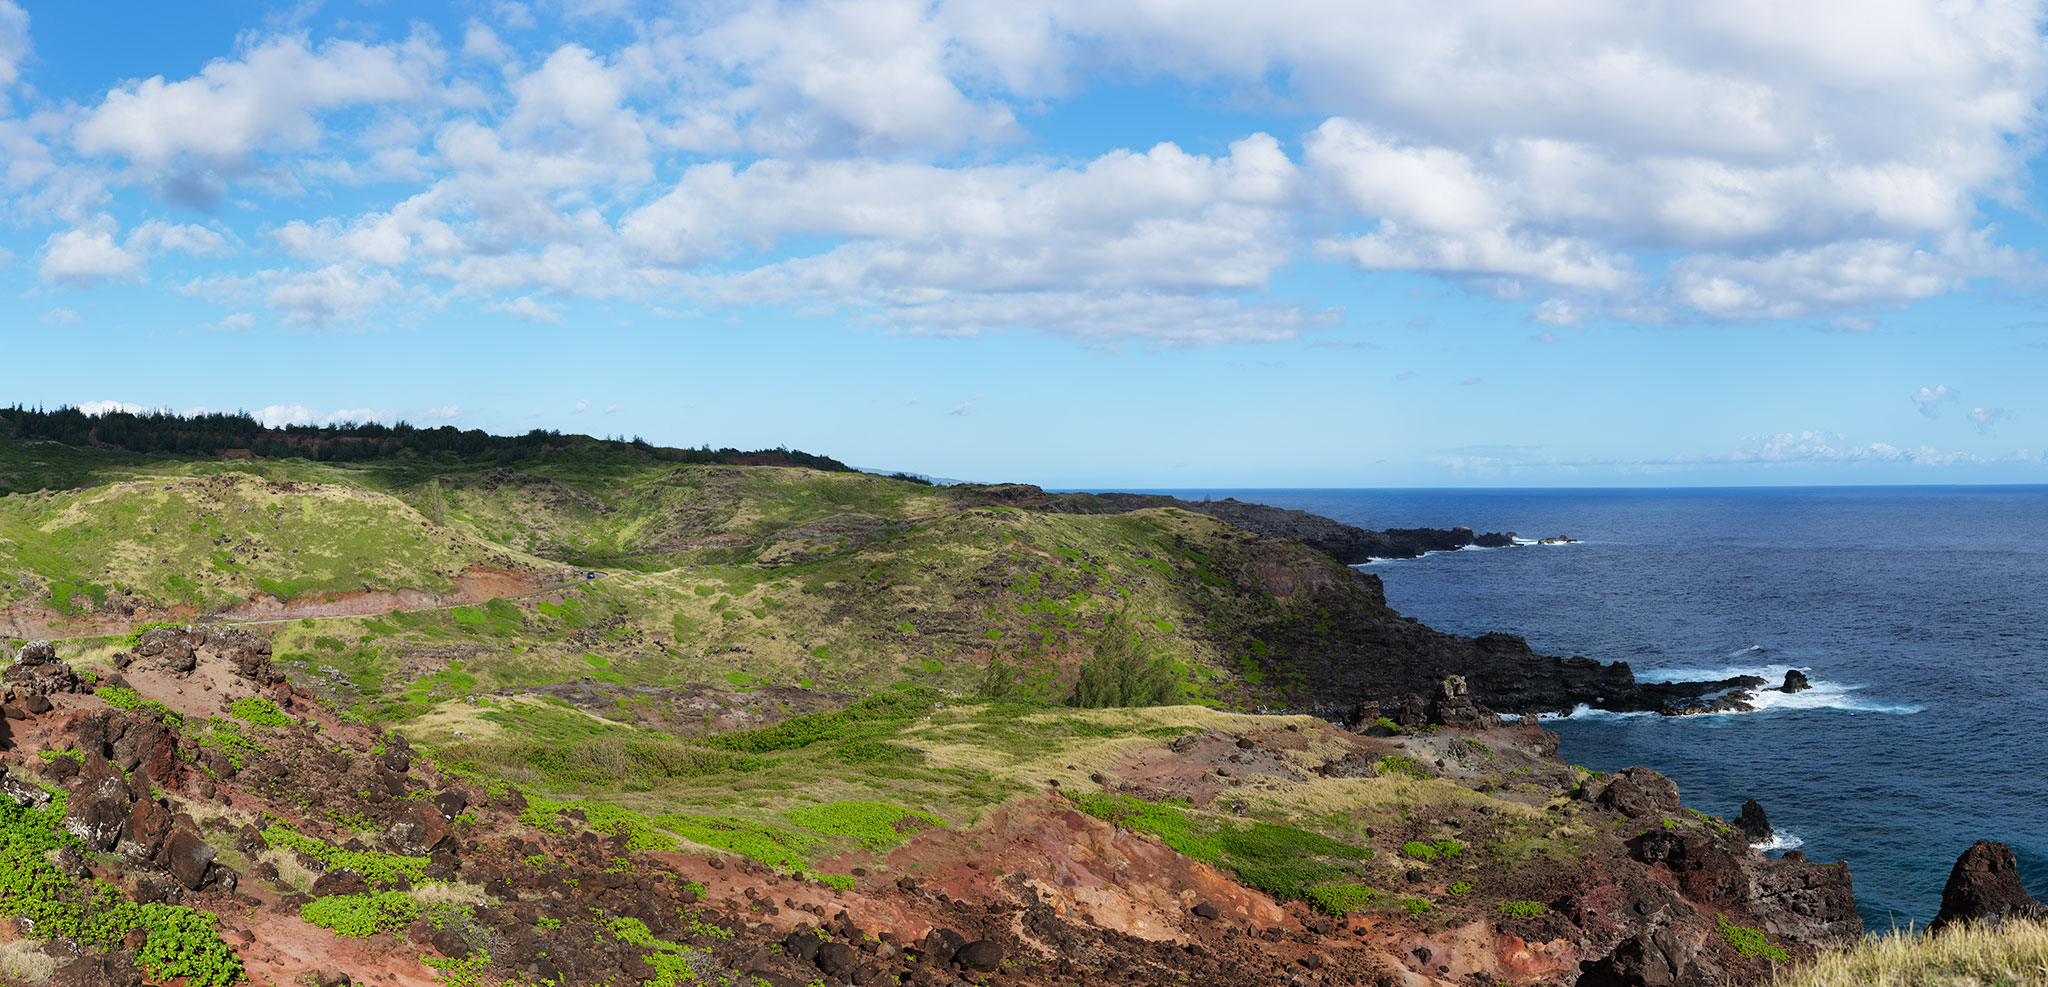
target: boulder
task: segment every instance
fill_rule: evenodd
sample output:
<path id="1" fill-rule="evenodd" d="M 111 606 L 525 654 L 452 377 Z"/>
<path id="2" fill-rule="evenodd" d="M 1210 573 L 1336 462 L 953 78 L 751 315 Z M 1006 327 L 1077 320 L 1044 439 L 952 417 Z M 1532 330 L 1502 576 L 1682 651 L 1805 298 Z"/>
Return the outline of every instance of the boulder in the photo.
<path id="1" fill-rule="evenodd" d="M 1745 802 L 1741 808 L 1739 817 L 1735 824 L 1736 828 L 1744 834 L 1748 842 L 1752 844 L 1768 843 L 1773 837 L 1773 830 L 1769 824 L 1763 807 L 1756 800 L 1752 799 Z"/>
<path id="2" fill-rule="evenodd" d="M 144 633 L 133 652 L 135 665 L 176 675 L 185 675 L 196 667 L 197 657 L 190 634 L 184 631 L 158 627 Z"/>
<path id="3" fill-rule="evenodd" d="M 120 771 L 96 754 L 88 752 L 77 789 L 68 801 L 62 828 L 94 850 L 105 852 L 115 849 L 126 823 L 134 797 Z"/>
<path id="4" fill-rule="evenodd" d="M 805 962 L 813 962 L 824 941 L 815 934 L 804 932 L 791 932 L 782 942 L 788 955 Z"/>
<path id="5" fill-rule="evenodd" d="M 1678 985 L 1711 982 L 1696 969 L 1699 959 L 1697 948 L 1689 945 L 1667 926 L 1641 932 L 1619 943 L 1608 957 L 1582 964 L 1582 973 L 1576 983 L 1581 987 L 1674 987 Z"/>
<path id="6" fill-rule="evenodd" d="M 1782 686 L 1777 690 L 1787 694 L 1797 693 L 1811 688 L 1810 682 L 1804 673 L 1796 669 L 1787 670 Z"/>
<path id="7" fill-rule="evenodd" d="M 408 803 L 397 820 L 386 829 L 385 840 L 396 852 L 411 856 L 428 856 L 435 850 L 452 843 L 453 835 L 447 820 L 443 818 L 439 810 L 422 801 L 415 800 Z"/>
<path id="8" fill-rule="evenodd" d="M 1595 799 L 1599 805 L 1632 818 L 1639 818 L 1677 812 L 1680 808 L 1680 792 L 1675 782 L 1651 769 L 1640 766 L 1632 766 L 1616 773 Z"/>
<path id="9" fill-rule="evenodd" d="M 118 842 L 117 849 L 121 855 L 134 862 L 143 862 L 154 859 L 175 826 L 172 814 L 166 806 L 152 799 L 137 799 L 133 805 L 127 821 L 125 834 Z"/>
<path id="10" fill-rule="evenodd" d="M 1003 948 L 999 944 L 989 940 L 978 940 L 964 944 L 955 955 L 954 962 L 966 970 L 983 973 L 993 973 L 999 970 L 1005 954 Z"/>
<path id="11" fill-rule="evenodd" d="M 15 658 L 15 664 L 31 667 L 57 663 L 58 659 L 53 645 L 48 640 L 39 640 L 26 643 L 19 650 Z"/>
<path id="12" fill-rule="evenodd" d="M 39 786 L 17 779 L 13 775 L 0 772 L 0 794 L 7 797 L 19 806 L 30 809 L 39 809 L 49 804 L 52 799 L 51 794 Z"/>
<path id="13" fill-rule="evenodd" d="M 820 945 L 813 961 L 818 968 L 830 976 L 838 977 L 849 973 L 859 964 L 860 958 L 859 953 L 848 945 L 838 942 L 827 942 Z"/>
<path id="14" fill-rule="evenodd" d="M 468 804 L 466 795 L 461 790 L 451 789 L 439 793 L 434 799 L 434 805 L 444 819 L 450 820 L 466 811 Z"/>
<path id="15" fill-rule="evenodd" d="M 170 833 L 157 857 L 158 862 L 184 889 L 196 891 L 208 886 L 216 851 L 202 840 L 195 830 L 181 826 Z"/>
<path id="16" fill-rule="evenodd" d="M 1410 694 L 1390 711 L 1383 711 L 1385 715 L 1399 725 L 1406 728 L 1417 729 L 1427 725 L 1429 709 L 1428 705 L 1420 696 Z"/>
<path id="17" fill-rule="evenodd" d="M 1382 717 L 1381 704 L 1375 701 L 1365 700 L 1356 703 L 1345 721 L 1346 728 L 1355 733 L 1366 733 L 1372 730 Z"/>
<path id="18" fill-rule="evenodd" d="M 1962 854 L 1954 865 L 1943 892 L 1941 909 L 1928 928 L 1931 933 L 1953 923 L 1982 922 L 1999 923 L 2009 917 L 2036 919 L 2048 918 L 2048 909 L 2027 893 L 2020 879 L 2014 854 L 2006 844 L 1992 841 L 1978 841 Z"/>

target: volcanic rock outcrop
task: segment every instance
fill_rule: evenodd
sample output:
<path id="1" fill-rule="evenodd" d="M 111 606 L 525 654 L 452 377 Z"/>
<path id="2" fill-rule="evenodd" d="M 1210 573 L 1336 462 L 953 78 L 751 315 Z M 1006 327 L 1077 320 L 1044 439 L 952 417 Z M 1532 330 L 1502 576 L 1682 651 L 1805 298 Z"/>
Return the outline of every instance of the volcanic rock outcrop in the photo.
<path id="1" fill-rule="evenodd" d="M 1979 840 L 1963 853 L 1956 862 L 1943 892 L 1941 909 L 1928 927 L 1932 932 L 1956 923 L 1981 922 L 1997 923 L 2011 917 L 2040 920 L 2048 917 L 2048 908 L 2028 894 L 2021 881 L 2015 856 L 2005 843 Z"/>

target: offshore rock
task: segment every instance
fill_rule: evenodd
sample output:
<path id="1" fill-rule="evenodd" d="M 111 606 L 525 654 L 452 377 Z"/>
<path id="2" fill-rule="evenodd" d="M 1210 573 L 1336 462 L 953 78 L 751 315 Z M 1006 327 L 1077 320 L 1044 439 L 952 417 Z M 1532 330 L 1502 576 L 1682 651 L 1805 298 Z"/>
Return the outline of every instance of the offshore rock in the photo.
<path id="1" fill-rule="evenodd" d="M 1763 807 L 1753 798 L 1743 804 L 1735 825 L 1751 844 L 1766 843 L 1772 839 L 1773 831 L 1768 821 Z"/>
<path id="2" fill-rule="evenodd" d="M 2048 918 L 2048 908 L 2027 893 L 2018 874 L 2016 859 L 2008 845 L 1993 841 L 1978 841 L 1962 854 L 1955 864 L 1943 893 L 1941 910 L 1928 926 L 1930 933 L 1956 922 L 2000 922 L 2009 917 L 2036 919 Z"/>
<path id="3" fill-rule="evenodd" d="M 1791 669 L 1786 672 L 1783 684 L 1779 687 L 1778 691 L 1788 694 L 1793 694 L 1810 689 L 1811 685 L 1806 675 L 1797 669 Z"/>

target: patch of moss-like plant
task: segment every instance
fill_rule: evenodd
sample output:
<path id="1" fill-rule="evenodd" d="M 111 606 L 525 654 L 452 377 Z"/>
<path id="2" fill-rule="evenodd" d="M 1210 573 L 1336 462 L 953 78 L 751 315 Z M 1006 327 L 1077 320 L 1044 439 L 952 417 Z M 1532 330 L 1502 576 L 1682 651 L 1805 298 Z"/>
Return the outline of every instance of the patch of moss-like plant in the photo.
<path id="1" fill-rule="evenodd" d="M 1384 897 L 1383 893 L 1366 885 L 1353 883 L 1304 888 L 1303 897 L 1314 907 L 1325 914 L 1340 917 L 1350 912 L 1372 907 L 1378 904 Z"/>
<path id="2" fill-rule="evenodd" d="M 1397 755 L 1389 755 L 1381 758 L 1376 764 L 1376 774 L 1382 777 L 1394 774 L 1400 774 L 1418 778 L 1429 778 L 1428 772 L 1420 763 L 1411 758 Z"/>
<path id="3" fill-rule="evenodd" d="M 294 722 L 292 718 L 284 713 L 272 700 L 260 697 L 245 697 L 234 702 L 229 710 L 232 716 L 260 726 L 279 727 L 287 726 Z"/>
<path id="4" fill-rule="evenodd" d="M 820 874 L 815 876 L 819 882 L 840 891 L 849 891 L 854 889 L 857 884 L 857 879 L 851 875 L 829 874 Z"/>
<path id="5" fill-rule="evenodd" d="M 1418 841 L 1410 841 L 1403 844 L 1401 853 L 1415 859 L 1433 862 L 1441 858 L 1461 856 L 1467 848 L 1460 841 L 1446 839 L 1430 843 Z"/>
<path id="6" fill-rule="evenodd" d="M 144 712 L 154 716 L 173 729 L 179 728 L 183 722 L 183 715 L 158 702 L 142 699 L 137 691 L 131 688 L 108 686 L 96 689 L 95 694 L 109 705 L 116 708 Z"/>
<path id="7" fill-rule="evenodd" d="M 1547 907 L 1538 902 L 1525 900 L 1515 900 L 1500 903 L 1496 909 L 1499 914 L 1506 917 L 1528 918 L 1539 916 L 1547 912 Z"/>
<path id="8" fill-rule="evenodd" d="M 1717 927 L 1726 943 L 1739 954 L 1747 958 L 1760 958 L 1775 961 L 1786 961 L 1790 958 L 1787 952 L 1769 941 L 1761 930 L 1734 924 L 1724 915 L 1717 913 Z"/>
<path id="9" fill-rule="evenodd" d="M 924 828 L 920 824 L 944 828 L 947 823 L 934 815 L 883 802 L 857 801 L 842 801 L 790 810 L 785 815 L 792 823 L 815 832 L 854 839 L 864 849 L 880 852 L 902 844 L 905 834 L 899 827 L 907 820 L 915 820 L 910 826 Z"/>
<path id="10" fill-rule="evenodd" d="M 1232 871 L 1242 883 L 1282 898 L 1304 898 L 1307 887 L 1327 885 L 1356 873 L 1355 862 L 1370 857 L 1373 851 L 1285 825 L 1257 822 L 1244 827 L 1219 818 L 1190 816 L 1186 804 L 1153 803 L 1120 794 L 1101 793 L 1069 796 L 1079 810 L 1124 827 L 1152 835 L 1184 855 Z"/>
<path id="11" fill-rule="evenodd" d="M 383 893 L 338 895 L 320 898 L 301 906 L 300 915 L 304 921 L 348 937 L 367 937 L 381 932 L 394 931 L 408 927 L 421 913 L 420 903 L 406 892 L 392 891 Z"/>

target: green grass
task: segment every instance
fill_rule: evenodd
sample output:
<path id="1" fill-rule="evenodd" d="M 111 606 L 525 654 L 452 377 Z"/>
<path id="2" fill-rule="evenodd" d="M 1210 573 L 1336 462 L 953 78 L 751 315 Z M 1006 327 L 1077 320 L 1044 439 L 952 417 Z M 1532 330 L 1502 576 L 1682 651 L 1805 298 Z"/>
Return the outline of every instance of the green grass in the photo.
<path id="1" fill-rule="evenodd" d="M 803 828 L 827 835 L 849 838 L 864 849 L 880 852 L 901 844 L 906 830 L 911 832 L 928 826 L 944 828 L 947 823 L 931 814 L 883 802 L 861 801 L 841 801 L 792 810 L 784 814 L 789 821 Z"/>
<path id="2" fill-rule="evenodd" d="M 1370 850 L 1289 826 L 1257 821 L 1243 827 L 1222 817 L 1194 813 L 1189 806 L 1149 802 L 1125 795 L 1104 793 L 1068 796 L 1080 810 L 1118 825 L 1152 835 L 1182 854 L 1233 872 L 1242 883 L 1282 898 L 1305 898 L 1307 888 L 1325 885 L 1357 872 L 1356 863 L 1372 856 Z"/>

